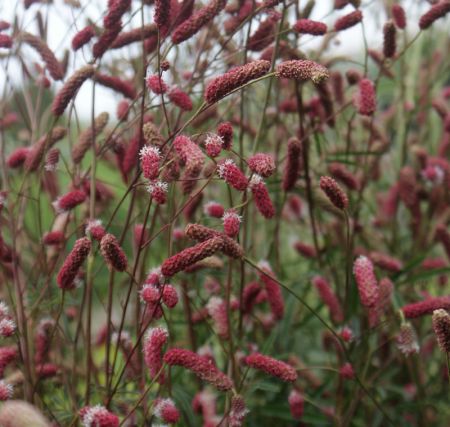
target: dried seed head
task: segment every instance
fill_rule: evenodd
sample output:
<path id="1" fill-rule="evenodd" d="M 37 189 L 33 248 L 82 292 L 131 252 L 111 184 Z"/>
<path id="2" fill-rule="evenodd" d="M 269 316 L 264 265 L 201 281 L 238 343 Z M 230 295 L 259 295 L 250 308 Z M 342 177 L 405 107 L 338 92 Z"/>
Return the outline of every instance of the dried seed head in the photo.
<path id="1" fill-rule="evenodd" d="M 276 68 L 276 76 L 301 81 L 311 80 L 313 83 L 318 84 L 329 78 L 329 72 L 325 67 L 311 60 L 290 60 L 279 63 Z"/>
<path id="2" fill-rule="evenodd" d="M 440 348 L 443 352 L 450 353 L 450 316 L 447 311 L 442 309 L 437 310 L 433 311 L 432 322 L 434 331 Z"/>
<path id="3" fill-rule="evenodd" d="M 126 270 L 127 266 L 127 260 L 126 256 L 117 239 L 113 234 L 107 233 L 102 237 L 100 244 L 100 250 L 106 262 L 110 268 L 122 272 Z"/>
<path id="4" fill-rule="evenodd" d="M 348 197 L 333 178 L 325 176 L 320 177 L 320 187 L 324 192 L 327 196 L 333 205 L 337 208 L 343 210 L 348 208 Z"/>

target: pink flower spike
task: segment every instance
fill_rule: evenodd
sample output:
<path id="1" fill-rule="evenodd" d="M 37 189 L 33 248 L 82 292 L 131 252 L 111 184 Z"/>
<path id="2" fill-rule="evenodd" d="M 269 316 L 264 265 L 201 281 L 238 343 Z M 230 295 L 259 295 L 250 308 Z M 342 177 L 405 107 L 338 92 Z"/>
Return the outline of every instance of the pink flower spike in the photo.
<path id="1" fill-rule="evenodd" d="M 358 288 L 361 302 L 365 307 L 373 307 L 377 304 L 379 296 L 379 292 L 377 280 L 375 276 L 373 264 L 366 256 L 359 256 L 354 263 L 353 270 Z"/>

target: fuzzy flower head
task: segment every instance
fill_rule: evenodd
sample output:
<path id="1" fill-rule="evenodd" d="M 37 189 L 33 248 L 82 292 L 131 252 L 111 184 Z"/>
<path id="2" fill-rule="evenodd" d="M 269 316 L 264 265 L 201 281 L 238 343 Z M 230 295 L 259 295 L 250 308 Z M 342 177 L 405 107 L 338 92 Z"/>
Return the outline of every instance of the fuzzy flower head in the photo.
<path id="1" fill-rule="evenodd" d="M 213 201 L 209 201 L 211 202 L 206 203 L 203 208 L 204 213 L 209 216 L 215 218 L 221 218 L 224 214 L 224 208 L 220 203 Z"/>
<path id="2" fill-rule="evenodd" d="M 154 409 L 154 413 L 158 418 L 162 419 L 166 423 L 173 424 L 177 423 L 180 417 L 180 414 L 174 403 L 172 399 L 168 398 L 164 399 L 157 399 L 155 403 Z"/>
<path id="3" fill-rule="evenodd" d="M 0 302 L 0 319 L 1 319 L 8 316 L 9 314 L 9 308 L 7 304 L 5 302 L 1 301 Z"/>
<path id="4" fill-rule="evenodd" d="M 56 212 L 56 213 L 60 214 L 71 210 L 86 200 L 86 192 L 79 190 L 74 190 L 58 198 L 52 204 Z"/>
<path id="5" fill-rule="evenodd" d="M 193 103 L 189 95 L 176 85 L 172 85 L 168 92 L 169 100 L 183 111 L 191 111 L 193 108 Z"/>
<path id="6" fill-rule="evenodd" d="M 273 204 L 266 186 L 261 176 L 254 174 L 251 178 L 249 186 L 253 195 L 254 201 L 257 208 L 260 213 L 264 217 L 268 219 L 272 218 L 275 214 L 275 208 Z"/>
<path id="7" fill-rule="evenodd" d="M 361 302 L 365 307 L 372 307 L 377 304 L 379 296 L 379 292 L 377 280 L 375 276 L 373 264 L 366 256 L 360 256 L 354 261 L 353 271 L 358 288 Z"/>
<path id="8" fill-rule="evenodd" d="M 419 352 L 419 347 L 416 333 L 413 327 L 410 323 L 403 323 L 400 328 L 399 332 L 396 338 L 396 342 L 397 346 L 402 353 L 407 356 L 411 354 Z"/>
<path id="9" fill-rule="evenodd" d="M 279 77 L 301 81 L 311 80 L 314 84 L 318 84 L 328 79 L 329 73 L 325 67 L 311 60 L 289 60 L 280 63 L 276 68 L 276 76 Z"/>
<path id="10" fill-rule="evenodd" d="M 219 135 L 210 133 L 206 138 L 205 143 L 205 148 L 208 155 L 209 156 L 214 158 L 220 155 L 222 148 L 223 143 L 223 139 Z"/>
<path id="11" fill-rule="evenodd" d="M 273 156 L 269 154 L 263 153 L 256 153 L 248 159 L 248 165 L 251 171 L 260 176 L 266 178 L 270 176 L 274 173 L 275 169 L 275 164 Z"/>
<path id="12" fill-rule="evenodd" d="M 87 407 L 80 409 L 80 414 L 81 420 L 83 427 L 119 427 L 119 418 L 114 414 L 108 411 L 104 406 L 100 405 L 95 406 Z"/>
<path id="13" fill-rule="evenodd" d="M 358 90 L 355 94 L 353 98 L 353 103 L 359 114 L 367 116 L 372 116 L 376 109 L 376 95 L 374 83 L 370 79 L 364 78 L 359 81 L 359 85 Z"/>
<path id="14" fill-rule="evenodd" d="M 152 91 L 153 93 L 158 95 L 166 93 L 167 89 L 168 89 L 166 83 L 158 76 L 160 75 L 153 74 L 155 75 L 150 75 L 146 78 L 146 82 L 148 89 Z"/>
<path id="15" fill-rule="evenodd" d="M 163 289 L 162 298 L 163 303 L 169 308 L 174 308 L 177 304 L 179 300 L 178 293 L 176 289 L 173 285 L 169 284 L 166 284 Z"/>
<path id="16" fill-rule="evenodd" d="M 158 181 L 152 181 L 154 182 L 150 182 L 147 186 L 147 190 L 155 201 L 156 203 L 161 204 L 165 204 L 167 199 L 168 184 L 166 182 Z"/>
<path id="17" fill-rule="evenodd" d="M 13 335 L 16 329 L 16 324 L 12 319 L 4 318 L 0 321 L 0 336 L 5 338 L 9 337 Z"/>
<path id="18" fill-rule="evenodd" d="M 160 149 L 155 146 L 150 146 L 146 145 L 141 149 L 139 153 L 141 164 L 143 174 L 146 179 L 153 180 L 157 178 L 159 173 L 159 165 L 161 157 Z"/>
<path id="19" fill-rule="evenodd" d="M 149 369 L 151 378 L 155 378 L 159 373 L 158 382 L 161 383 L 165 382 L 163 372 L 160 373 L 162 366 L 162 351 L 164 346 L 167 342 L 169 335 L 167 330 L 161 327 L 149 328 L 145 334 L 143 347 L 144 355 L 144 362 Z"/>
<path id="20" fill-rule="evenodd" d="M 214 322 L 218 335 L 224 339 L 227 339 L 229 334 L 228 325 L 228 320 L 226 303 L 223 299 L 219 297 L 214 296 L 210 298 L 206 307 L 208 311 L 208 313 L 214 321 Z"/>
<path id="21" fill-rule="evenodd" d="M 102 221 L 97 219 L 93 219 L 95 220 L 89 220 L 86 227 L 85 231 L 86 235 L 90 235 L 94 239 L 98 241 L 102 241 L 101 240 L 106 233 L 106 232 L 102 224 Z"/>
<path id="22" fill-rule="evenodd" d="M 229 237 L 234 237 L 238 235 L 241 221 L 242 221 L 242 217 L 237 214 L 236 210 L 232 209 L 227 209 L 222 216 L 224 231 Z"/>
<path id="23" fill-rule="evenodd" d="M 13 386 L 5 381 L 4 380 L 0 380 L 0 401 L 5 401 L 11 399 L 11 398 L 13 395 Z"/>
<path id="24" fill-rule="evenodd" d="M 218 169 L 218 173 L 220 177 L 232 187 L 239 191 L 245 191 L 248 185 L 248 180 L 241 170 L 238 168 L 232 159 L 227 159 L 220 163 Z"/>
<path id="25" fill-rule="evenodd" d="M 245 402 L 243 397 L 239 395 L 234 395 L 231 400 L 231 408 L 229 416 L 229 423 L 230 427 L 241 427 L 243 424 L 245 416 L 250 412 L 246 407 Z"/>
<path id="26" fill-rule="evenodd" d="M 247 366 L 264 372 L 269 375 L 276 377 L 286 382 L 295 382 L 298 376 L 296 371 L 293 367 L 286 363 L 278 360 L 271 357 L 260 354 L 255 352 L 244 358 L 244 362 Z"/>
<path id="27" fill-rule="evenodd" d="M 161 297 L 161 291 L 159 287 L 153 284 L 145 284 L 142 288 L 139 293 L 140 295 L 141 301 L 148 304 L 153 304 L 158 302 Z"/>
<path id="28" fill-rule="evenodd" d="M 322 176 L 320 179 L 320 187 L 334 206 L 339 209 L 343 210 L 348 208 L 348 197 L 333 178 L 326 176 Z"/>

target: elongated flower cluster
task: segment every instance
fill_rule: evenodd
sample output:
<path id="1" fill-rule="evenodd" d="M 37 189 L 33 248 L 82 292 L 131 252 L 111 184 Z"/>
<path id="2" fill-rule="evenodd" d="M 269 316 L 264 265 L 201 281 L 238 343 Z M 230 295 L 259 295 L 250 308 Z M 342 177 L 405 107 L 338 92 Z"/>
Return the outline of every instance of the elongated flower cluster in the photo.
<path id="1" fill-rule="evenodd" d="M 364 78 L 359 81 L 359 86 L 358 90 L 355 94 L 353 100 L 355 107 L 360 115 L 371 116 L 375 112 L 376 108 L 376 97 L 375 88 L 373 82 L 366 78 Z"/>
<path id="2" fill-rule="evenodd" d="M 94 406 L 90 406 L 82 408 L 79 412 L 81 420 L 83 427 L 119 427 L 119 419 L 116 415 L 109 411 L 103 406 L 99 405 Z"/>
<path id="3" fill-rule="evenodd" d="M 397 4 L 393 5 L 391 10 L 393 19 L 396 25 L 399 29 L 405 29 L 406 27 L 406 15 L 405 11 L 401 5 Z"/>
<path id="4" fill-rule="evenodd" d="M 352 27 L 356 25 L 360 22 L 361 22 L 363 18 L 363 14 L 360 10 L 356 10 L 344 16 L 343 16 L 336 21 L 334 27 L 335 31 L 342 31 Z"/>
<path id="5" fill-rule="evenodd" d="M 245 191 L 248 185 L 248 180 L 244 174 L 234 162 L 234 161 L 230 159 L 226 159 L 219 164 L 218 171 L 219 176 L 232 187 L 239 191 Z"/>
<path id="6" fill-rule="evenodd" d="M 228 320 L 227 309 L 225 301 L 221 297 L 212 296 L 208 302 L 206 307 L 208 311 L 209 316 L 213 319 L 216 331 L 219 336 L 224 339 L 228 339 L 229 335 Z"/>
<path id="7" fill-rule="evenodd" d="M 232 126 L 230 122 L 222 122 L 217 128 L 217 133 L 222 139 L 222 148 L 225 150 L 229 150 L 232 148 L 233 136 L 233 130 Z"/>
<path id="8" fill-rule="evenodd" d="M 205 92 L 205 99 L 207 103 L 212 104 L 227 96 L 231 92 L 249 82 L 257 78 L 264 76 L 270 70 L 270 62 L 263 60 L 257 60 L 244 65 L 236 67 L 224 74 L 212 80 L 207 86 Z"/>
<path id="9" fill-rule="evenodd" d="M 434 331 L 440 348 L 443 352 L 450 353 L 450 316 L 447 310 L 439 309 L 434 311 L 433 310 L 432 322 Z"/>
<path id="10" fill-rule="evenodd" d="M 406 322 L 401 325 L 400 329 L 396 338 L 396 342 L 397 346 L 402 353 L 407 356 L 411 354 L 419 352 L 419 347 L 416 333 L 413 327 L 410 323 Z"/>
<path id="11" fill-rule="evenodd" d="M 117 239 L 113 234 L 107 233 L 102 238 L 100 244 L 100 251 L 109 267 L 116 270 L 120 272 L 125 271 L 127 267 L 127 260 L 126 256 Z"/>
<path id="12" fill-rule="evenodd" d="M 63 213 L 71 210 L 82 203 L 86 200 L 86 193 L 81 190 L 73 190 L 60 197 L 55 201 L 53 203 L 54 208 L 57 213 Z"/>
<path id="13" fill-rule="evenodd" d="M 12 151 L 11 153 L 6 160 L 6 163 L 9 168 L 17 168 L 23 165 L 29 153 L 30 149 L 29 147 L 19 147 Z"/>
<path id="14" fill-rule="evenodd" d="M 122 17 L 131 6 L 131 0 L 114 0 L 108 3 L 108 11 L 106 15 L 103 20 L 104 26 L 108 29 L 116 27 L 119 24 Z"/>
<path id="15" fill-rule="evenodd" d="M 154 414 L 164 422 L 169 424 L 173 424 L 177 423 L 180 418 L 180 413 L 176 407 L 172 399 L 167 398 L 165 399 L 157 399 L 155 403 L 154 410 Z"/>
<path id="16" fill-rule="evenodd" d="M 292 417 L 297 420 L 302 418 L 304 411 L 304 398 L 302 394 L 298 391 L 294 389 L 292 389 L 288 397 L 288 401 Z"/>
<path id="17" fill-rule="evenodd" d="M 167 199 L 168 184 L 166 182 L 158 181 L 151 181 L 147 186 L 147 190 L 150 194 L 152 198 L 156 203 L 161 205 L 166 203 Z"/>
<path id="18" fill-rule="evenodd" d="M 159 174 L 159 167 L 161 158 L 160 149 L 155 146 L 145 146 L 140 150 L 139 154 L 141 161 L 141 166 L 143 175 L 146 179 L 153 180 L 157 178 Z"/>
<path id="19" fill-rule="evenodd" d="M 184 111 L 191 111 L 193 108 L 193 103 L 189 95 L 176 85 L 172 85 L 169 90 L 167 94 L 170 101 Z"/>
<path id="20" fill-rule="evenodd" d="M 290 138 L 288 142 L 288 146 L 287 161 L 283 178 L 282 187 L 284 191 L 288 191 L 293 189 L 294 187 L 300 172 L 301 157 L 302 151 L 302 145 L 300 141 L 296 138 Z"/>
<path id="21" fill-rule="evenodd" d="M 243 360 L 246 365 L 252 368 L 263 371 L 267 374 L 278 378 L 286 382 L 292 382 L 296 381 L 297 377 L 297 372 L 293 367 L 286 363 L 265 355 L 255 352 L 245 357 Z"/>
<path id="22" fill-rule="evenodd" d="M 360 299 L 362 304 L 367 307 L 372 307 L 376 305 L 379 297 L 379 289 L 372 262 L 366 256 L 359 256 L 355 261 L 353 267 L 353 271 L 358 288 Z"/>
<path id="23" fill-rule="evenodd" d="M 240 224 L 243 218 L 233 209 L 227 209 L 224 213 L 222 217 L 223 222 L 223 226 L 225 234 L 230 237 L 235 237 L 239 234 Z"/>
<path id="24" fill-rule="evenodd" d="M 255 174 L 252 177 L 249 184 L 249 187 L 253 195 L 256 207 L 263 217 L 268 219 L 272 218 L 275 214 L 275 208 L 273 204 L 266 186 L 261 176 Z"/>
<path id="25" fill-rule="evenodd" d="M 429 11 L 422 15 L 419 21 L 419 26 L 421 30 L 427 29 L 437 20 L 443 17 L 450 12 L 450 1 L 446 0 L 442 0 L 432 6 Z"/>
<path id="26" fill-rule="evenodd" d="M 262 272 L 259 272 L 259 279 L 264 285 L 273 317 L 275 320 L 279 320 L 283 318 L 284 314 L 284 301 L 280 285 L 272 278 L 275 278 L 275 275 L 270 266 L 268 262 L 262 261 L 258 264 Z"/>
<path id="27" fill-rule="evenodd" d="M 172 40 L 174 44 L 179 44 L 196 34 L 200 29 L 214 18 L 226 5 L 226 0 L 210 0 L 210 2 L 192 15 L 177 27 L 172 34 Z"/>
<path id="28" fill-rule="evenodd" d="M 279 77 L 301 81 L 311 80 L 313 83 L 318 84 L 328 79 L 329 75 L 327 68 L 311 60 L 290 60 L 279 63 L 276 68 L 276 76 Z"/>
<path id="29" fill-rule="evenodd" d="M 89 42 L 94 36 L 95 35 L 95 31 L 92 25 L 88 25 L 77 33 L 72 39 L 71 45 L 73 50 L 75 51 L 79 49 Z"/>
<path id="30" fill-rule="evenodd" d="M 251 51 L 257 52 L 261 51 L 272 43 L 274 39 L 274 35 L 276 27 L 275 24 L 276 20 L 271 17 L 261 22 L 255 32 L 248 38 L 247 45 L 247 49 Z"/>
<path id="31" fill-rule="evenodd" d="M 358 178 L 351 172 L 341 163 L 334 162 L 329 164 L 328 169 L 329 173 L 337 180 L 343 183 L 348 189 L 355 190 L 359 190 L 360 184 Z"/>
<path id="32" fill-rule="evenodd" d="M 91 249 L 91 243 L 88 238 L 84 237 L 79 239 L 75 242 L 74 247 L 65 260 L 57 276 L 57 280 L 58 286 L 62 289 L 70 289 L 74 287 L 74 281 L 78 273 L 81 266 L 84 262 L 88 255 Z"/>
<path id="33" fill-rule="evenodd" d="M 300 19 L 293 25 L 293 30 L 301 34 L 308 34 L 318 36 L 326 34 L 327 30 L 327 25 L 324 23 L 307 19 Z"/>
<path id="34" fill-rule="evenodd" d="M 158 379 L 158 383 L 163 384 L 164 382 L 164 372 L 161 370 L 163 365 L 162 358 L 162 350 L 168 339 L 168 331 L 160 326 L 155 328 L 152 328 L 147 331 L 144 340 L 144 361 L 150 372 L 150 376 L 153 380 L 160 372 Z"/>
<path id="35" fill-rule="evenodd" d="M 337 208 L 343 210 L 348 208 L 348 198 L 344 191 L 342 190 L 334 179 L 323 175 L 320 179 L 320 187 L 327 196 L 333 205 Z"/>
<path id="36" fill-rule="evenodd" d="M 395 258 L 385 254 L 378 252 L 370 252 L 370 258 L 375 265 L 385 270 L 393 272 L 398 272 L 402 270 L 403 266 L 402 262 Z"/>
<path id="37" fill-rule="evenodd" d="M 436 310 L 441 309 L 450 310 L 450 296 L 442 296 L 440 297 L 430 297 L 422 301 L 414 303 L 408 304 L 402 307 L 403 315 L 404 313 L 405 318 L 415 318 L 420 317 L 424 315 L 432 314 Z"/>
<path id="38" fill-rule="evenodd" d="M 102 73 L 96 72 L 93 76 L 93 78 L 97 83 L 101 85 L 109 88 L 117 92 L 130 99 L 134 99 L 136 95 L 136 90 L 130 82 L 123 80 L 115 76 L 110 76 Z"/>
<path id="39" fill-rule="evenodd" d="M 335 323 L 341 323 L 344 319 L 343 311 L 335 293 L 332 290 L 330 285 L 326 279 L 320 276 L 313 277 L 312 282 L 318 291 L 321 299 L 325 305 L 329 308 L 331 317 Z"/>
<path id="40" fill-rule="evenodd" d="M 249 167 L 251 171 L 260 176 L 266 178 L 270 176 L 274 173 L 275 169 L 275 164 L 273 156 L 269 154 L 263 153 L 256 153 L 250 157 L 247 161 Z"/>
<path id="41" fill-rule="evenodd" d="M 385 23 L 383 30 L 383 37 L 384 35 L 383 44 L 383 53 L 386 58 L 390 58 L 394 57 L 396 50 L 396 28 L 392 20 Z"/>
<path id="42" fill-rule="evenodd" d="M 159 28 L 160 28 L 170 25 L 171 4 L 170 0 L 155 0 L 154 21 Z"/>
<path id="43" fill-rule="evenodd" d="M 222 144 L 223 142 L 221 137 L 216 134 L 208 134 L 205 141 L 205 148 L 207 155 L 214 158 L 219 156 L 221 152 L 222 148 Z"/>
<path id="44" fill-rule="evenodd" d="M 0 347 L 0 377 L 4 377 L 4 372 L 7 366 L 13 362 L 17 360 L 19 354 L 18 350 L 16 346 L 8 346 L 6 347 Z"/>
<path id="45" fill-rule="evenodd" d="M 231 408 L 229 416 L 229 427 L 241 427 L 243 424 L 245 416 L 250 412 L 246 407 L 244 398 L 239 395 L 234 395 L 231 400 Z"/>
<path id="46" fill-rule="evenodd" d="M 193 352 L 185 349 L 174 348 L 167 351 L 163 357 L 164 362 L 170 366 L 181 366 L 191 371 L 202 380 L 212 385 L 221 391 L 227 391 L 233 388 L 233 384 L 232 380 L 218 369 L 212 362 L 212 361 Z"/>
<path id="47" fill-rule="evenodd" d="M 189 177 L 194 178 L 200 173 L 205 161 L 205 156 L 197 144 L 192 141 L 189 137 L 182 135 L 178 135 L 173 142 L 173 146 L 178 155 L 182 161 L 186 168 L 186 172 Z"/>

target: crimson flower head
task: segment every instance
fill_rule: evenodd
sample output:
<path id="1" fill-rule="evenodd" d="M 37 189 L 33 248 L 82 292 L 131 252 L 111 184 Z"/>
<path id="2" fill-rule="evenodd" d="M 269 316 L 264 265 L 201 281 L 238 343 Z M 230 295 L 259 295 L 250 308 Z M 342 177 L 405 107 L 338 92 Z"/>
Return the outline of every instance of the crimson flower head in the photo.
<path id="1" fill-rule="evenodd" d="M 225 234 L 230 237 L 235 237 L 239 234 L 240 224 L 243 218 L 233 209 L 229 209 L 225 211 L 222 217 L 224 230 Z"/>
<path id="2" fill-rule="evenodd" d="M 53 206 L 57 213 L 63 213 L 71 210 L 86 200 L 86 193 L 81 190 L 74 190 L 64 195 L 59 197 L 56 201 L 53 202 Z"/>
<path id="3" fill-rule="evenodd" d="M 88 406 L 83 408 L 79 411 L 81 420 L 83 427 L 119 427 L 119 419 L 116 415 L 109 411 L 104 407 L 100 405 L 94 406 Z"/>
<path id="4" fill-rule="evenodd" d="M 163 399 L 160 398 L 156 400 L 154 408 L 154 413 L 158 418 L 162 419 L 165 423 L 172 424 L 177 423 L 180 418 L 180 414 L 174 403 L 172 399 L 169 398 Z"/>
<path id="5" fill-rule="evenodd" d="M 239 191 L 245 191 L 248 185 L 248 180 L 241 170 L 237 167 L 233 160 L 229 159 L 226 159 L 219 164 L 218 171 L 219 176 L 232 187 Z"/>
<path id="6" fill-rule="evenodd" d="M 403 323 L 400 327 L 399 332 L 396 337 L 396 342 L 397 346 L 401 352 L 407 356 L 411 354 L 419 352 L 419 347 L 416 333 L 413 327 L 410 323 Z"/>
<path id="7" fill-rule="evenodd" d="M 147 86 L 152 92 L 158 95 L 165 93 L 166 93 L 167 89 L 167 86 L 160 76 L 155 74 L 156 75 L 152 75 L 148 76 L 146 80 Z"/>
<path id="8" fill-rule="evenodd" d="M 88 26 L 79 31 L 73 38 L 71 43 L 73 51 L 74 50 L 75 51 L 79 49 L 86 44 L 94 37 L 95 33 L 95 31 L 92 25 L 88 25 Z"/>
<path id="9" fill-rule="evenodd" d="M 275 208 L 273 204 L 266 186 L 261 176 L 254 174 L 251 179 L 249 186 L 254 198 L 255 203 L 258 210 L 262 216 L 268 219 L 272 218 L 275 214 Z"/>
<path id="10" fill-rule="evenodd" d="M 141 165 L 143 174 L 146 179 L 153 180 L 157 178 L 159 174 L 159 165 L 161 157 L 160 149 L 155 146 L 146 146 L 141 149 L 139 153 L 141 161 Z"/>
<path id="11" fill-rule="evenodd" d="M 406 28 L 406 16 L 405 11 L 401 5 L 397 4 L 396 4 L 392 6 L 392 16 L 396 25 L 399 29 L 403 29 Z"/>
<path id="12" fill-rule="evenodd" d="M 229 333 L 228 322 L 227 307 L 225 301 L 219 297 L 214 296 L 210 298 L 206 307 L 208 311 L 209 316 L 213 319 L 215 327 L 219 336 L 224 339 L 228 339 Z"/>
<path id="13" fill-rule="evenodd" d="M 260 370 L 264 372 L 269 375 L 276 377 L 286 382 L 295 382 L 298 376 L 296 370 L 291 366 L 286 363 L 265 355 L 255 352 L 244 358 L 244 363 L 248 366 L 255 369 Z"/>
<path id="14" fill-rule="evenodd" d="M 308 34 L 317 36 L 326 34 L 327 30 L 327 25 L 321 22 L 315 21 L 308 19 L 300 19 L 294 24 L 293 29 L 297 32 L 301 34 Z"/>
<path id="15" fill-rule="evenodd" d="M 85 229 L 86 235 L 89 235 L 94 239 L 100 242 L 106 233 L 106 231 L 103 226 L 101 220 L 89 220 Z"/>
<path id="16" fill-rule="evenodd" d="M 182 110 L 185 111 L 191 111 L 193 108 L 193 104 L 191 99 L 189 95 L 176 85 L 172 85 L 167 94 L 170 101 Z"/>
<path id="17" fill-rule="evenodd" d="M 372 262 L 366 256 L 359 256 L 354 263 L 353 270 L 358 288 L 360 299 L 362 304 L 367 307 L 373 307 L 377 304 L 379 297 L 379 291 L 377 279 L 376 279 Z"/>
<path id="18" fill-rule="evenodd" d="M 230 150 L 232 146 L 233 138 L 233 130 L 232 126 L 230 122 L 222 122 L 217 128 L 217 133 L 222 139 L 222 148 L 225 150 Z"/>
<path id="19" fill-rule="evenodd" d="M 229 427 L 241 427 L 243 424 L 245 416 L 250 412 L 246 407 L 245 402 L 243 397 L 239 395 L 234 395 L 231 400 L 231 408 L 229 416 Z"/>
<path id="20" fill-rule="evenodd" d="M 4 380 L 0 380 L 0 401 L 5 401 L 11 399 L 13 395 L 13 386 L 5 381 Z"/>
<path id="21" fill-rule="evenodd" d="M 209 216 L 211 217 L 218 218 L 222 218 L 222 217 L 224 213 L 224 208 L 220 203 L 213 201 L 206 203 L 203 208 L 204 213 Z"/>
<path id="22" fill-rule="evenodd" d="M 424 15 L 422 15 L 419 21 L 419 26 L 421 30 L 427 29 L 438 19 L 443 17 L 450 12 L 450 1 L 446 0 L 442 0 L 433 5 Z"/>
<path id="23" fill-rule="evenodd" d="M 343 365 L 341 367 L 339 371 L 340 376 L 345 379 L 350 379 L 348 380 L 354 379 L 355 375 L 354 370 L 351 364 L 347 362 Z"/>
<path id="24" fill-rule="evenodd" d="M 320 187 L 324 192 L 335 207 L 339 209 L 343 210 L 348 208 L 348 197 L 333 178 L 325 176 L 320 177 Z"/>
<path id="25" fill-rule="evenodd" d="M 57 276 L 57 280 L 58 286 L 62 289 L 70 289 L 74 287 L 74 281 L 82 264 L 83 264 L 89 253 L 91 249 L 91 242 L 88 238 L 84 237 L 79 239 L 75 242 L 74 247 L 65 260 Z"/>
<path id="26" fill-rule="evenodd" d="M 313 83 L 318 84 L 329 78 L 329 72 L 325 67 L 311 60 L 288 60 L 280 63 L 276 68 L 276 76 L 279 77 L 301 81 L 311 80 Z"/>
<path id="27" fill-rule="evenodd" d="M 356 25 L 360 22 L 361 22 L 363 18 L 363 14 L 360 10 L 356 10 L 344 16 L 343 16 L 336 21 L 334 27 L 336 32 L 337 31 L 342 31 L 352 27 Z"/>
<path id="28" fill-rule="evenodd" d="M 447 310 L 439 309 L 433 312 L 432 321 L 434 331 L 440 348 L 443 352 L 450 353 L 450 316 Z"/>
<path id="29" fill-rule="evenodd" d="M 100 250 L 107 263 L 110 268 L 121 272 L 126 270 L 127 266 L 127 260 L 126 256 L 117 239 L 113 234 L 107 233 L 102 237 L 100 244 Z"/>
<path id="30" fill-rule="evenodd" d="M 168 184 L 166 182 L 158 181 L 151 181 L 147 186 L 147 191 L 148 191 L 155 202 L 159 204 L 165 204 L 167 199 Z"/>
<path id="31" fill-rule="evenodd" d="M 290 392 L 288 399 L 288 402 L 290 407 L 290 411 L 293 418 L 297 419 L 301 419 L 303 415 L 304 411 L 304 398 L 302 394 L 298 391 L 294 389 Z"/>
<path id="32" fill-rule="evenodd" d="M 247 160 L 248 165 L 251 171 L 259 175 L 264 178 L 266 178 L 270 176 L 274 173 L 275 169 L 275 163 L 272 155 L 264 153 L 256 153 Z"/>
<path id="33" fill-rule="evenodd" d="M 209 156 L 214 158 L 220 155 L 222 149 L 223 141 L 221 137 L 219 135 L 215 134 L 208 134 L 205 141 L 205 148 L 208 155 Z"/>
<path id="34" fill-rule="evenodd" d="M 376 109 L 376 98 L 375 87 L 372 81 L 366 78 L 364 78 L 359 81 L 359 85 L 358 92 L 355 93 L 353 100 L 353 102 L 359 114 L 367 116 L 372 116 Z"/>
<path id="35" fill-rule="evenodd" d="M 155 378 L 159 374 L 158 381 L 161 385 L 164 381 L 164 372 L 160 371 L 163 365 L 162 358 L 162 350 L 168 339 L 168 332 L 165 328 L 159 327 L 151 328 L 146 332 L 144 340 L 144 362 L 149 369 L 151 378 Z"/>

